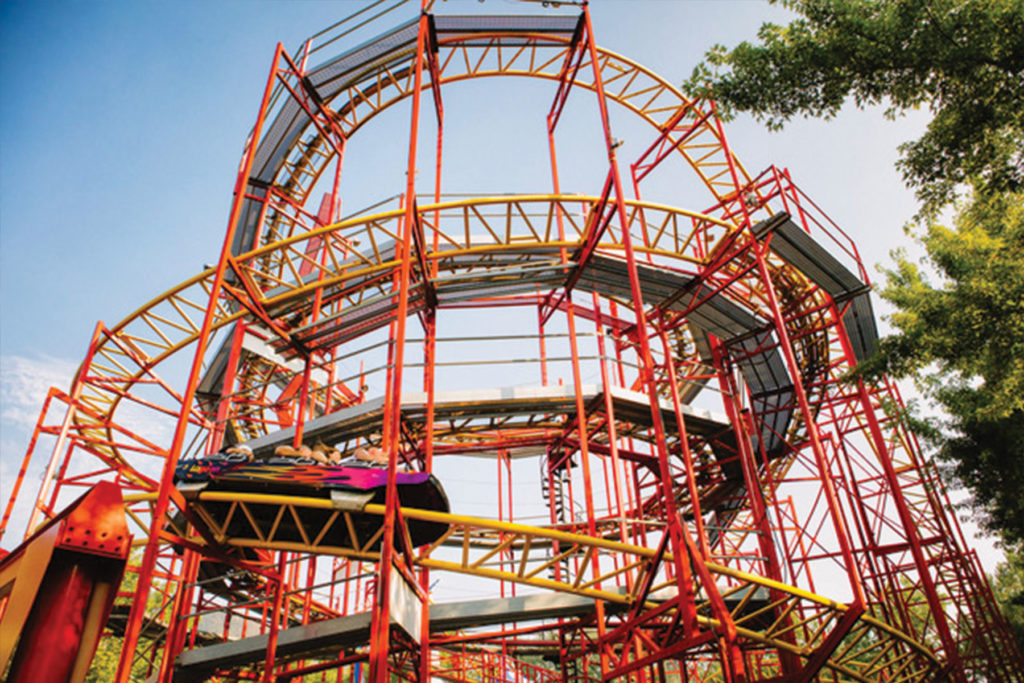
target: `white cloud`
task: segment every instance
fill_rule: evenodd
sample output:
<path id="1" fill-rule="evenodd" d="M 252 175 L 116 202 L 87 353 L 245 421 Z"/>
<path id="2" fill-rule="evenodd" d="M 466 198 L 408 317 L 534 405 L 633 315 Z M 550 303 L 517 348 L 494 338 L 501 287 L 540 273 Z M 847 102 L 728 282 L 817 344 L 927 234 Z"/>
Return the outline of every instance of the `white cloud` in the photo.
<path id="1" fill-rule="evenodd" d="M 49 389 L 55 387 L 68 392 L 79 362 L 41 354 L 32 356 L 8 355 L 0 357 L 0 509 L 6 506 Z M 36 446 L 24 483 L 3 541 L 5 547 L 20 540 L 31 508 L 31 502 L 37 494 L 45 467 L 54 446 L 54 437 L 44 435 Z M 122 425 L 159 445 L 168 445 L 174 423 L 167 416 L 127 400 L 117 410 L 117 420 Z M 80 474 L 97 469 L 97 461 L 83 450 L 77 448 L 68 470 L 69 475 Z M 66 403 L 54 402 L 45 421 L 49 425 L 59 424 L 65 413 Z M 142 457 L 132 459 L 151 476 L 159 476 L 159 460 Z M 63 495 L 58 507 L 80 494 L 80 490 L 72 488 Z"/>
<path id="2" fill-rule="evenodd" d="M 6 506 L 32 432 L 37 421 L 49 388 L 53 386 L 67 390 L 78 365 L 70 360 L 40 354 L 32 357 L 13 355 L 0 357 L 0 468 L 0 504 Z M 29 501 L 38 490 L 44 458 L 36 457 L 29 471 L 12 518 L 9 523 L 10 534 L 5 534 L 4 545 L 9 546 L 21 540 L 21 533 L 27 521 L 30 508 Z"/>
<path id="3" fill-rule="evenodd" d="M 41 354 L 34 357 L 29 357 L 14 355 L 0 357 L 0 418 L 7 428 L 31 430 L 35 425 L 47 393 L 50 387 L 55 386 L 67 391 L 77 368 L 77 362 Z"/>

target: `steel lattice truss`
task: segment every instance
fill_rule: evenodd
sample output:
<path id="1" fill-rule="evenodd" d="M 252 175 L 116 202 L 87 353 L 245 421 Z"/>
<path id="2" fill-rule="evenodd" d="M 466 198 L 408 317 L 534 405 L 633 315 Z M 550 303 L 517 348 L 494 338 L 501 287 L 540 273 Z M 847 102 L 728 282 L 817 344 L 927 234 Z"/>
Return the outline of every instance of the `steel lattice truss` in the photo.
<path id="1" fill-rule="evenodd" d="M 897 417 L 902 401 L 894 384 L 848 380 L 850 371 L 873 352 L 876 336 L 867 276 L 850 239 L 776 167 L 751 177 L 733 156 L 711 103 L 689 99 L 657 74 L 598 46 L 585 12 L 506 17 L 423 15 L 349 50 L 340 25 L 320 34 L 293 57 L 280 46 L 238 176 L 233 210 L 219 263 L 147 303 L 113 327 L 98 326 L 71 391 L 50 391 L 4 519 L 6 525 L 39 440 L 55 443 L 29 528 L 56 515 L 70 494 L 105 480 L 120 485 L 138 554 L 136 598 L 107 624 L 124 639 L 121 680 L 137 656 L 163 677 L 281 680 L 334 669 L 347 675 L 367 665 L 374 680 L 594 680 L 812 681 L 1024 680 L 1021 660 L 935 471 Z M 497 513 L 488 517 L 400 508 L 392 485 L 384 503 L 344 510 L 328 499 L 276 494 L 176 491 L 172 479 L 176 462 L 243 442 L 259 453 L 315 439 L 349 450 L 370 438 L 390 455 L 389 467 L 431 471 L 445 459 L 482 458 L 497 463 Z M 420 104 L 433 108 L 440 140 L 446 85 L 499 75 L 543 79 L 555 90 L 547 118 L 553 187 L 538 194 L 450 199 L 416 193 Z M 399 103 L 410 104 L 410 167 L 401 200 L 342 220 L 337 213 L 346 144 L 379 113 Z M 597 104 L 610 166 L 604 186 L 573 195 L 560 189 L 554 135 L 570 91 Z M 492 591 L 489 605 L 425 606 L 416 629 L 392 627 L 392 586 L 404 581 L 424 600 L 436 578 L 482 582 Z M 709 200 L 699 212 L 643 200 L 640 190 L 665 159 L 680 159 Z M 439 319 L 481 309 L 529 311 L 538 328 L 514 333 L 438 335 Z M 471 368 L 506 364 L 539 369 L 534 385 L 468 390 L 438 389 L 452 367 Z M 609 102 L 649 125 L 649 147 L 627 167 L 620 167 L 607 115 Z M 512 520 L 513 462 L 537 462 L 543 523 Z M 478 362 L 441 352 L 446 343 L 484 344 L 501 342 L 499 355 Z M 449 525 L 440 540 L 411 548 L 407 526 L 419 520 Z M 189 357 L 196 359 L 186 381 L 162 378 Z M 167 425 L 162 435 L 144 431 L 157 420 Z M 558 365 L 568 381 L 551 380 Z"/>

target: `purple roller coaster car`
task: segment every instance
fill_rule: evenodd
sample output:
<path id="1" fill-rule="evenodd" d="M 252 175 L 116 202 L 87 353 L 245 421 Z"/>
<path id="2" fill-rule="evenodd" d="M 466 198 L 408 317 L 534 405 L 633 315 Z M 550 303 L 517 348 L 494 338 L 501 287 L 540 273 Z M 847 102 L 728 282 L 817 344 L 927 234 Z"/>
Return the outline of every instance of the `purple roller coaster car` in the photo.
<path id="1" fill-rule="evenodd" d="M 382 504 L 386 501 L 387 467 L 356 460 L 348 460 L 336 465 L 324 465 L 308 459 L 278 457 L 262 460 L 249 460 L 246 456 L 217 454 L 206 458 L 184 459 L 178 463 L 175 474 L 175 484 L 182 489 L 244 493 L 266 493 L 285 496 L 329 498 L 333 490 L 363 495 L 362 505 L 370 503 Z M 396 472 L 396 482 L 400 506 L 446 513 L 449 509 L 448 499 L 438 480 L 431 474 L 423 472 Z M 448 527 L 445 523 L 409 520 L 409 528 L 414 546 L 429 543 L 441 537 Z M 380 518 L 373 515 L 359 515 L 361 524 L 378 524 Z"/>

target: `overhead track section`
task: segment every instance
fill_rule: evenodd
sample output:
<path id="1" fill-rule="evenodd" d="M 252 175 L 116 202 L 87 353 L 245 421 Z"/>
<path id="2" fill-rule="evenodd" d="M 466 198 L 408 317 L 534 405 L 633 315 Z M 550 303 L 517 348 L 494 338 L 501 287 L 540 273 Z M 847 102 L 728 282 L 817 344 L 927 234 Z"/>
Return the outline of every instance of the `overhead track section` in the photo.
<path id="1" fill-rule="evenodd" d="M 298 80 L 316 101 L 316 108 L 288 94 L 300 91 L 299 85 L 281 86 L 275 95 L 270 124 L 259 141 L 232 252 L 237 255 L 267 241 L 312 227 L 310 214 L 302 210 L 311 189 L 338 152 L 334 137 L 347 140 L 374 115 L 410 95 L 418 21 L 410 21 L 338 56 L 290 77 Z M 439 84 L 495 76 L 517 76 L 560 81 L 559 69 L 582 21 L 581 16 L 552 14 L 543 16 L 432 16 Z M 732 191 L 723 149 L 717 130 L 708 121 L 708 109 L 686 98 L 677 88 L 634 62 L 609 51 L 599 50 L 599 68 L 607 85 L 606 96 L 661 130 L 694 119 L 686 137 L 674 147 L 698 173 L 713 197 L 719 200 Z M 594 83 L 581 68 L 571 86 L 594 90 Z M 318 112 L 327 117 L 331 126 L 319 123 Z"/>

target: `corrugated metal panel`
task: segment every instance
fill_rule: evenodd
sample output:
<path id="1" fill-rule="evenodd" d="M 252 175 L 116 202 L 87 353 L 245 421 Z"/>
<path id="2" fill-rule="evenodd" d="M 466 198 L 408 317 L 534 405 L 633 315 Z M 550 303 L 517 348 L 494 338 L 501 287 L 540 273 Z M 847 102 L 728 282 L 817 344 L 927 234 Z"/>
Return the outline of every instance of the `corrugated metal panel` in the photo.
<path id="1" fill-rule="evenodd" d="M 832 296 L 836 297 L 863 288 L 865 284 L 785 214 L 781 212 L 770 220 L 782 219 L 774 223 L 774 230 L 758 232 L 755 226 L 755 235 L 762 240 L 771 234 L 770 248 L 784 260 L 792 265 Z"/>
<path id="2" fill-rule="evenodd" d="M 414 19 L 309 70 L 309 80 L 322 100 L 329 102 L 343 90 L 383 70 L 411 60 L 417 39 L 418 19 Z M 542 15 L 538 16 L 435 16 L 436 33 L 445 37 L 498 31 L 515 34 L 530 35 L 547 35 L 567 39 L 572 37 L 581 15 Z M 256 150 L 251 177 L 263 184 L 273 183 L 288 156 L 312 123 L 305 111 L 290 97 L 285 96 L 280 109 L 264 132 Z M 233 249 L 235 254 L 241 253 L 251 244 L 259 211 L 258 202 L 247 201 L 241 216 Z M 505 44 L 518 44 L 506 39 Z"/>
<path id="3" fill-rule="evenodd" d="M 575 411 L 575 394 L 572 386 L 502 387 L 486 389 L 440 391 L 435 394 L 435 419 L 484 420 L 517 417 L 525 420 L 553 415 L 561 416 Z M 306 421 L 303 432 L 307 441 L 321 440 L 333 444 L 378 430 L 383 398 L 378 398 Z M 616 387 L 610 391 L 617 417 L 645 427 L 651 424 L 650 405 L 646 394 Z M 689 432 L 700 435 L 714 435 L 730 429 L 726 417 L 683 405 L 682 410 Z M 401 402 L 403 419 L 415 424 L 425 419 L 427 396 L 424 392 L 403 392 Z M 294 428 L 289 428 L 245 442 L 257 455 L 270 451 L 278 445 L 290 443 L 294 436 Z M 596 384 L 586 384 L 581 387 L 584 403 L 600 400 L 603 395 Z M 661 400 L 660 407 L 666 420 L 668 429 L 674 432 L 674 412 L 669 401 Z"/>
<path id="4" fill-rule="evenodd" d="M 320 96 L 325 99 L 331 98 L 341 89 L 348 86 L 355 80 L 360 80 L 370 73 L 375 73 L 386 65 L 390 65 L 398 61 L 406 61 L 414 51 L 418 33 L 418 18 L 417 18 L 348 51 L 310 70 L 309 78 Z"/>
<path id="5" fill-rule="evenodd" d="M 765 323 L 720 293 L 709 296 L 711 290 L 702 284 L 697 295 L 707 300 L 691 313 L 689 319 L 701 356 L 707 360 L 711 355 L 705 336 L 712 333 L 728 343 L 732 340 L 739 368 L 752 393 L 760 397 L 754 407 L 766 426 L 761 436 L 770 452 L 775 452 L 783 446 L 776 433 L 785 434 L 792 417 L 791 381 L 772 332 L 764 330 Z M 443 259 L 460 271 L 435 279 L 433 283 L 439 300 L 445 304 L 491 296 L 502 296 L 535 291 L 538 285 L 554 289 L 563 282 L 571 265 L 563 265 L 552 257 L 558 250 L 546 249 L 520 251 L 482 251 L 452 255 Z M 294 331 L 295 338 L 312 348 L 346 341 L 387 324 L 393 319 L 395 308 L 391 294 L 379 294 Z M 602 254 L 594 254 L 578 284 L 579 289 L 628 301 L 631 297 L 628 268 L 623 260 Z M 641 264 L 638 268 L 643 294 L 651 303 L 665 300 L 693 282 L 692 278 L 680 273 Z M 309 299 L 285 301 L 270 309 L 273 316 L 301 315 Z M 410 293 L 410 315 L 421 310 L 425 303 L 423 283 L 414 283 Z M 325 299 L 365 282 L 349 279 L 342 286 L 325 290 Z M 683 310 L 691 304 L 692 297 L 683 297 L 672 305 L 673 310 Z M 369 255 L 352 255 L 345 265 L 367 263 Z M 380 252 L 388 259 L 393 252 L 394 242 L 380 245 Z M 267 296 L 279 295 L 288 290 L 280 288 Z M 459 246 L 445 245 L 441 250 L 457 250 Z M 289 356 L 282 342 L 275 346 Z M 644 424 L 650 419 L 632 416 Z M 317 276 L 312 273 L 305 277 L 311 281 Z"/>
<path id="6" fill-rule="evenodd" d="M 862 361 L 874 353 L 877 346 L 878 333 L 866 284 L 795 223 L 791 219 L 788 214 L 782 212 L 754 226 L 753 231 L 758 239 L 763 241 L 771 236 L 769 246 L 774 253 L 798 270 L 834 298 L 842 298 L 854 295 L 853 301 L 843 320 L 857 360 Z"/>
<path id="7" fill-rule="evenodd" d="M 501 15 L 481 16 L 435 15 L 435 26 L 439 39 L 460 35 L 491 32 L 516 33 L 553 36 L 567 40 L 571 39 L 582 19 L 582 14 L 548 14 L 544 15 Z"/>
<path id="8" fill-rule="evenodd" d="M 865 292 L 853 298 L 849 308 L 843 318 L 844 325 L 847 331 L 857 361 L 862 361 L 874 354 L 877 350 L 878 333 L 870 299 L 869 293 Z"/>

